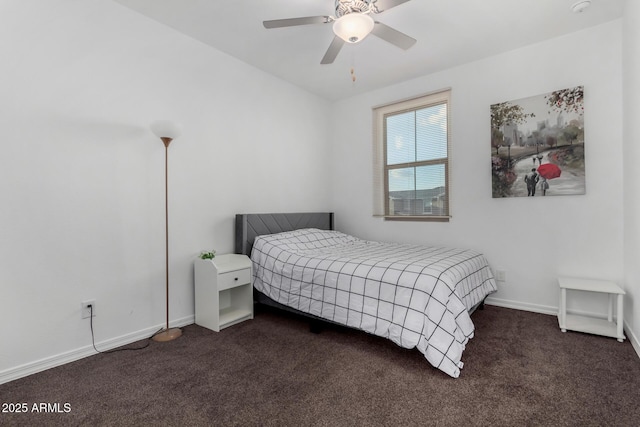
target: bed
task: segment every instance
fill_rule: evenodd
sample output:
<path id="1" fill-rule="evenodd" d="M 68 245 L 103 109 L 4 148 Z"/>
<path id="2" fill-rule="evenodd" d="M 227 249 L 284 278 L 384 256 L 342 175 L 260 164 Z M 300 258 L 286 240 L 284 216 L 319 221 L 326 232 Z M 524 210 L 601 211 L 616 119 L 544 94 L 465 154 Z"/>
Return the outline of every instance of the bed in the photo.
<path id="1" fill-rule="evenodd" d="M 474 329 L 470 314 L 491 293 L 498 289 L 488 264 L 483 255 L 470 249 L 435 247 L 368 241 L 333 230 L 333 213 L 295 213 L 291 214 L 244 214 L 236 216 L 236 252 L 249 255 L 253 263 L 253 282 L 256 302 L 269 305 L 365 331 L 389 339 L 403 348 L 417 348 L 433 366 L 454 378 L 458 377 L 463 366 L 461 359 L 466 343 L 473 337 Z"/>

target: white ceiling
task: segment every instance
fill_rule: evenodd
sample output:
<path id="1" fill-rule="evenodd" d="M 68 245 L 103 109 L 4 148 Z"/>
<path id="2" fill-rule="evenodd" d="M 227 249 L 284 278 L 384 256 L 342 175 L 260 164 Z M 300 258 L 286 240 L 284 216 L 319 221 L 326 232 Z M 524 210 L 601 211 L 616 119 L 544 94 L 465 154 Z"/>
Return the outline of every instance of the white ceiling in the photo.
<path id="1" fill-rule="evenodd" d="M 441 70 L 620 18 L 623 12 L 623 0 L 591 0 L 591 6 L 581 13 L 572 13 L 571 6 L 578 0 L 412 0 L 375 16 L 377 20 L 417 39 L 417 43 L 406 52 L 372 35 L 355 45 L 345 45 L 333 64 L 321 65 L 320 61 L 333 38 L 331 24 L 319 24 L 266 30 L 262 24 L 263 20 L 335 14 L 333 0 L 114 0 L 178 31 L 329 100 L 336 100 Z M 352 82 L 350 71 L 353 66 L 357 82 Z"/>

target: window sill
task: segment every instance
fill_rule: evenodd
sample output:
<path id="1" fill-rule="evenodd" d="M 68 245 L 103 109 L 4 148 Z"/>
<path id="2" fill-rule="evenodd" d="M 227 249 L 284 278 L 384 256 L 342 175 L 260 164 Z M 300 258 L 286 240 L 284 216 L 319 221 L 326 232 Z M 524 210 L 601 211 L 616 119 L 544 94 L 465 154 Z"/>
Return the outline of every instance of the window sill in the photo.
<path id="1" fill-rule="evenodd" d="M 384 220 L 399 221 L 415 221 L 438 222 L 449 222 L 451 216 L 409 216 L 411 215 L 404 216 L 400 216 L 396 215 L 392 216 L 386 215 L 381 216 Z"/>

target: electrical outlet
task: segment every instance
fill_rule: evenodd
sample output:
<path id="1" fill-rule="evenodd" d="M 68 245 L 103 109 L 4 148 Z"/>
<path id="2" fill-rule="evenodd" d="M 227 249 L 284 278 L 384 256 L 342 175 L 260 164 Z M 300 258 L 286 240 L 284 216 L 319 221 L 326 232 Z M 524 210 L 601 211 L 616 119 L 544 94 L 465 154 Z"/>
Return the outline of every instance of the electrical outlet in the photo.
<path id="1" fill-rule="evenodd" d="M 496 270 L 495 279 L 500 282 L 506 282 L 506 271 L 502 270 Z"/>
<path id="2" fill-rule="evenodd" d="M 96 309 L 95 300 L 89 300 L 81 302 L 81 317 L 82 319 L 89 318 L 93 315 L 94 318 L 96 315 Z"/>

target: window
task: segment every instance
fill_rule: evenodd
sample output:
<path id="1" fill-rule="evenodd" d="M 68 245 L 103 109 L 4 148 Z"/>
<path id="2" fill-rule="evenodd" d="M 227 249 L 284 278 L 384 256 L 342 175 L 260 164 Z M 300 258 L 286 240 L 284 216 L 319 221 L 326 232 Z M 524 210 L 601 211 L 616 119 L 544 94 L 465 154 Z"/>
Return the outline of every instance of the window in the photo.
<path id="1" fill-rule="evenodd" d="M 449 104 L 450 90 L 429 95 L 380 107 L 374 109 L 374 215 L 392 219 L 431 220 L 449 221 Z"/>

